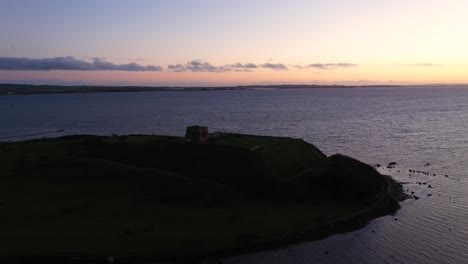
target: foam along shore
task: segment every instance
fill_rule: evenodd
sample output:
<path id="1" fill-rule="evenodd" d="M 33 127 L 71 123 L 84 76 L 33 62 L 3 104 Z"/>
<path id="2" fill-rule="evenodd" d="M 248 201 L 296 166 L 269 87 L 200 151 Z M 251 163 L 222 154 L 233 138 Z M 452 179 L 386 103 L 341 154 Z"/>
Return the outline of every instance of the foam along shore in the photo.
<path id="1" fill-rule="evenodd" d="M 401 185 L 387 176 L 381 175 L 372 167 L 349 157 L 337 154 L 327 157 L 318 148 L 300 139 L 216 133 L 203 143 L 188 142 L 184 137 L 150 135 L 106 136 L 82 135 L 14 142 L 0 142 L 0 232 L 2 236 L 0 251 L 0 262 L 74 261 L 99 262 L 111 257 L 121 263 L 168 260 L 173 261 L 191 261 L 281 246 L 305 240 L 320 239 L 332 234 L 358 229 L 375 217 L 394 213 L 399 207 L 398 202 L 404 197 Z"/>

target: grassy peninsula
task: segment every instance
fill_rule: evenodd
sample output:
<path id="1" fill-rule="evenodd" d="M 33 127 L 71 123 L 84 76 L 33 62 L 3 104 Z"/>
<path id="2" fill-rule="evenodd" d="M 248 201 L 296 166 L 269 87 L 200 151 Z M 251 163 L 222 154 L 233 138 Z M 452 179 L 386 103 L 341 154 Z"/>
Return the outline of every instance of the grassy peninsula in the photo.
<path id="1" fill-rule="evenodd" d="M 210 141 L 203 143 L 191 143 L 180 137 L 148 135 L 114 136 L 107 137 L 86 135 L 15 142 L 0 142 L 0 231 L 2 238 L 0 249 L 0 261 L 23 262 L 74 260 L 103 262 L 108 256 L 117 256 L 121 263 L 151 260 L 193 260 L 281 245 L 301 240 L 321 238 L 334 233 L 354 229 L 363 225 L 373 217 L 394 212 L 402 195 L 401 186 L 386 176 L 380 174 L 370 166 L 343 155 L 326 156 L 314 146 L 299 139 L 232 134 L 211 134 Z"/>

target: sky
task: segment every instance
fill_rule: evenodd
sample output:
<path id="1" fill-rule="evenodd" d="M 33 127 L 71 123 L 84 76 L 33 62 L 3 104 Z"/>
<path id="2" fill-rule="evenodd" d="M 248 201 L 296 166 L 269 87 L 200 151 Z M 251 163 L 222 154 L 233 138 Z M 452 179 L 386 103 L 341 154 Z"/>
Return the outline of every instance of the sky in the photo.
<path id="1" fill-rule="evenodd" d="M 15 83 L 79 85 L 205 86 L 263 84 L 395 84 L 468 83 L 468 0 L 291 0 L 238 0 L 234 1 L 206 0 L 14 0 L 0 0 L 0 83 Z"/>

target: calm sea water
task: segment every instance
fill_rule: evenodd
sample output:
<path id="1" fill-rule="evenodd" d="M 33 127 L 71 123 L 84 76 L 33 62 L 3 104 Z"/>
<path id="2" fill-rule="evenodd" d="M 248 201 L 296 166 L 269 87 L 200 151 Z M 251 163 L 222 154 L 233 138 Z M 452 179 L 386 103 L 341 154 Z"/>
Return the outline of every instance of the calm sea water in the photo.
<path id="1" fill-rule="evenodd" d="M 196 124 L 208 125 L 211 130 L 281 136 L 298 137 L 314 144 L 327 154 L 340 153 L 352 156 L 370 164 L 386 164 L 392 161 L 399 163 L 395 169 L 382 171 L 405 183 L 404 188 L 422 198 L 406 200 L 397 214 L 376 219 L 363 229 L 351 233 L 335 235 L 320 241 L 307 242 L 281 249 L 254 253 L 223 259 L 225 263 L 444 263 L 468 263 L 468 88 L 383 88 L 287 90 L 213 91 L 51 95 L 0 96 L 0 137 L 38 133 L 64 129 L 66 132 L 47 135 L 52 137 L 67 134 L 159 134 L 184 135 L 186 126 Z M 408 174 L 410 169 L 430 172 L 431 176 L 416 173 Z M 421 186 L 416 182 L 429 182 Z"/>

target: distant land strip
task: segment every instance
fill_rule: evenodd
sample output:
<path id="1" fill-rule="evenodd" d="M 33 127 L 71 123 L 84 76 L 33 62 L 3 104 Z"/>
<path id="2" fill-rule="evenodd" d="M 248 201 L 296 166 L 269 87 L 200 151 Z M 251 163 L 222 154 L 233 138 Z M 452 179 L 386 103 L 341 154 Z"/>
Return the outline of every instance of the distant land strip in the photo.
<path id="1" fill-rule="evenodd" d="M 289 84 L 267 85 L 250 85 L 228 86 L 203 87 L 195 86 L 109 86 L 98 86 L 76 85 L 72 86 L 50 85 L 6 84 L 0 84 L 0 96 L 11 95 L 42 94 L 57 94 L 80 93 L 104 93 L 127 92 L 149 92 L 178 91 L 182 92 L 199 91 L 215 91 L 238 90 L 272 89 L 307 89 L 330 88 L 341 88 L 345 89 L 358 88 L 394 88 L 398 87 L 402 88 L 421 87 L 433 88 L 440 87 L 468 88 L 468 84 L 436 84 L 414 85 L 328 85 L 306 84 Z"/>
<path id="2" fill-rule="evenodd" d="M 257 85 L 235 86 L 202 87 L 168 86 L 159 86 L 155 87 L 143 86 L 70 86 L 48 85 L 37 85 L 15 84 L 0 84 L 0 95 L 13 95 L 36 94 L 54 94 L 77 93 L 95 93 L 118 92 L 150 92 L 173 91 L 213 91 L 236 90 L 270 89 L 303 89 L 326 88 L 348 88 L 371 87 L 403 87 L 400 85 L 377 85 L 357 86 L 335 85 L 296 85 L 292 84 L 278 85 Z"/>

